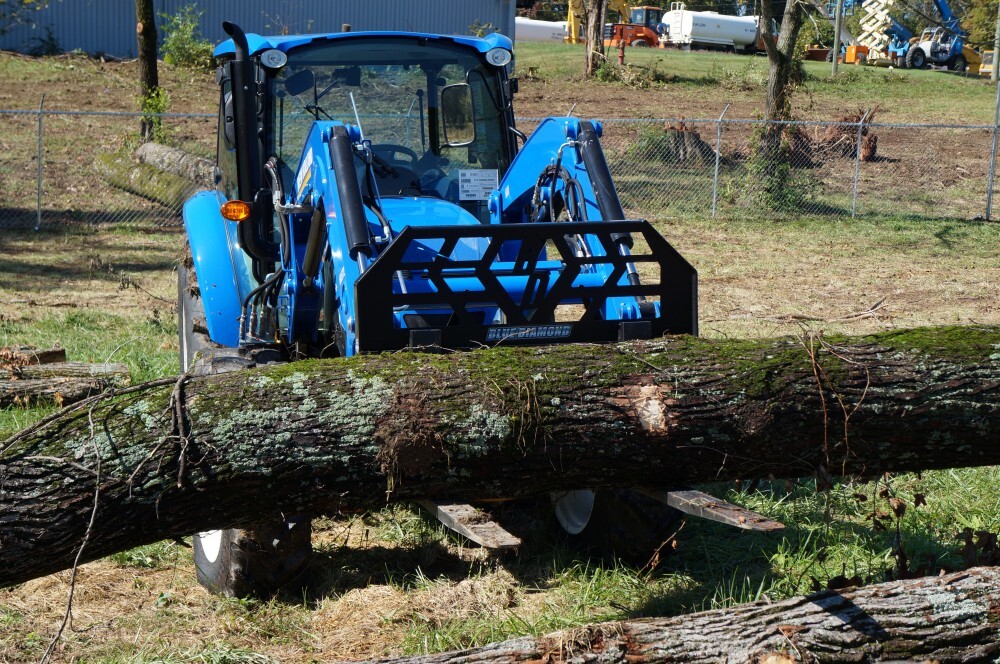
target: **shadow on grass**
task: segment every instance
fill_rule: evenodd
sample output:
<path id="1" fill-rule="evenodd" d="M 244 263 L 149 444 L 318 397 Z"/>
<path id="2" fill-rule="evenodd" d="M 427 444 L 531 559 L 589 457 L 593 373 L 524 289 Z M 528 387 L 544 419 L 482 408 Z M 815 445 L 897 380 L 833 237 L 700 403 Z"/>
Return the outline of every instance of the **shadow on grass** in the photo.
<path id="1" fill-rule="evenodd" d="M 678 536 L 676 552 L 669 547 L 655 566 L 595 555 L 577 546 L 555 523 L 547 497 L 508 504 L 494 512 L 494 518 L 524 542 L 518 551 L 488 553 L 448 532 L 426 515 L 416 537 L 398 545 L 382 542 L 368 546 L 330 546 L 316 550 L 310 572 L 311 582 L 306 593 L 288 596 L 288 601 L 300 602 L 305 598 L 312 604 L 372 585 L 387 585 L 403 591 L 424 588 L 430 579 L 454 583 L 501 569 L 528 591 L 568 585 L 575 588 L 593 588 L 584 592 L 589 607 L 600 612 L 590 620 L 629 619 L 672 616 L 766 598 L 773 601 L 825 587 L 836 578 L 859 576 L 864 583 L 887 581 L 891 566 L 884 554 L 896 548 L 896 530 L 877 531 L 856 512 L 843 514 L 828 524 L 824 520 L 824 508 L 815 495 L 790 496 L 774 517 L 785 519 L 786 530 L 769 533 L 748 532 L 689 516 Z M 955 568 L 961 564 L 958 541 L 931 524 L 903 519 L 899 534 L 912 569 Z M 852 563 L 850 558 L 827 559 L 828 552 L 847 541 L 862 552 L 863 563 Z"/>
<path id="2" fill-rule="evenodd" d="M 0 206 L 0 229 L 34 230 L 38 226 L 39 230 L 58 229 L 65 226 L 69 227 L 80 226 L 107 228 L 123 224 L 131 225 L 138 228 L 181 227 L 182 222 L 179 210 L 171 210 L 163 207 L 106 209 L 94 210 L 62 210 L 42 209 L 40 219 L 35 209 L 6 207 Z"/>

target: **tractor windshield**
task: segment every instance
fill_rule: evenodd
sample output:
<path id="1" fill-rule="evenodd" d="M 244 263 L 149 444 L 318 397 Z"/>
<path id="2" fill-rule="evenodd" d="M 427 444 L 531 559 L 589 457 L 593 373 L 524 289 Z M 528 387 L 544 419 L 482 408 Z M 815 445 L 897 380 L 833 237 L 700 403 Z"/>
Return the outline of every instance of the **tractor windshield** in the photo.
<path id="1" fill-rule="evenodd" d="M 419 190 L 381 191 L 381 195 L 430 195 L 458 202 L 467 198 L 458 191 L 459 171 L 473 170 L 502 177 L 511 159 L 505 105 L 499 70 L 487 64 L 480 53 L 447 40 L 361 36 L 320 42 L 289 52 L 287 65 L 269 81 L 270 115 L 268 126 L 268 150 L 281 159 L 286 186 L 290 185 L 307 134 L 314 120 L 335 120 L 360 125 L 365 139 L 370 141 L 376 160 L 408 175 L 399 181 L 420 182 Z"/>

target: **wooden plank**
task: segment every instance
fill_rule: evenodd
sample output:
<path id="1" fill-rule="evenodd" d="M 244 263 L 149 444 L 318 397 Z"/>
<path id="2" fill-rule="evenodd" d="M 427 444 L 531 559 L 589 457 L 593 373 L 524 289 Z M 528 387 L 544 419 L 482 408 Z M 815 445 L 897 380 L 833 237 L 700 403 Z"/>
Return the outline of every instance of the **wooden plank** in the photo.
<path id="1" fill-rule="evenodd" d="M 445 526 L 461 535 L 485 548 L 494 549 L 507 549 L 519 547 L 522 543 L 521 539 L 513 535 L 491 519 L 489 514 L 470 505 L 458 503 L 450 504 L 439 504 L 429 500 L 422 500 L 417 503 L 430 513 Z"/>
<path id="2" fill-rule="evenodd" d="M 783 524 L 751 510 L 728 502 L 696 490 L 665 491 L 659 490 L 641 490 L 645 494 L 669 505 L 684 513 L 748 530 L 769 532 L 786 528 Z"/>

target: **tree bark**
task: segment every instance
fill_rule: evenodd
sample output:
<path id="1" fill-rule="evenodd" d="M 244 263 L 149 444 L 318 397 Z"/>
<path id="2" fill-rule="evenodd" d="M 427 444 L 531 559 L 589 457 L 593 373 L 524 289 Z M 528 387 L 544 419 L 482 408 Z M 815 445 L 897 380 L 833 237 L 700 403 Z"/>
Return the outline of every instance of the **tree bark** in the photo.
<path id="1" fill-rule="evenodd" d="M 585 74 L 587 78 L 593 77 L 600 66 L 605 60 L 604 35 L 604 26 L 607 8 L 607 0 L 583 0 L 583 7 L 586 41 L 586 57 Z"/>
<path id="2" fill-rule="evenodd" d="M 140 99 L 146 99 L 158 89 L 157 34 L 155 23 L 155 13 L 153 0 L 135 0 L 136 11 L 137 57 L 139 72 L 139 84 Z M 153 136 L 154 118 L 142 117 L 140 129 L 143 140 L 151 140 Z"/>
<path id="3" fill-rule="evenodd" d="M 774 17 L 770 4 L 766 2 L 761 3 L 762 20 L 761 35 L 769 61 L 769 74 L 765 107 L 765 121 L 784 120 L 789 118 L 789 103 L 788 99 L 792 86 L 792 77 L 798 37 L 805 17 L 803 0 L 787 0 L 777 39 L 772 34 L 770 28 Z M 777 131 L 780 135 L 780 125 Z"/>
<path id="4" fill-rule="evenodd" d="M 398 353 L 325 361 L 304 361 L 235 373 L 156 382 L 85 401 L 0 444 L 0 587 L 69 567 L 87 529 L 97 492 L 98 509 L 82 559 L 88 560 L 167 537 L 255 522 L 273 513 L 318 513 L 382 506 L 388 500 L 439 499 L 457 501 L 519 497 L 562 489 L 619 486 L 674 488 L 696 482 L 812 475 L 874 475 L 880 472 L 1000 464 L 1000 327 L 965 327 L 901 331 L 854 339 L 707 340 L 683 336 L 630 344 L 499 348 L 449 355 Z"/>
<path id="5" fill-rule="evenodd" d="M 213 184 L 213 175 L 214 163 L 210 160 L 197 156 L 183 150 L 154 142 L 149 142 L 139 145 L 134 154 L 140 163 L 149 165 L 160 170 L 185 179 L 204 188 L 211 188 Z"/>
<path id="6" fill-rule="evenodd" d="M 393 660 L 399 664 L 512 664 L 518 662 L 618 662 L 631 664 L 661 662 L 753 662 L 779 664 L 798 662 L 869 662 L 876 661 L 973 662 L 995 661 L 1000 653 L 1000 623 L 995 619 L 1000 600 L 1000 568 L 975 568 L 961 573 L 880 584 L 841 592 L 827 591 L 774 603 L 763 601 L 731 608 L 674 617 L 602 624 L 558 632 L 540 637 L 526 637 L 463 651 Z"/>

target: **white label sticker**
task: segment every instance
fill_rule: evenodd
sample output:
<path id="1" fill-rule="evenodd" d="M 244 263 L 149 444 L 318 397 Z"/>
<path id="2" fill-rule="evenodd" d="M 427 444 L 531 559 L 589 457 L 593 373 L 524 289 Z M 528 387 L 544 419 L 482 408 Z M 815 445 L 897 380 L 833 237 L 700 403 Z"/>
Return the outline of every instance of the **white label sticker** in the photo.
<path id="1" fill-rule="evenodd" d="M 312 175 L 311 170 L 312 169 L 313 155 L 311 146 L 307 151 L 306 155 L 303 157 L 302 162 L 299 167 L 296 182 L 296 200 L 301 198 Z"/>
<path id="2" fill-rule="evenodd" d="M 460 169 L 459 174 L 459 200 L 487 200 L 491 192 L 498 187 L 498 169 Z"/>

